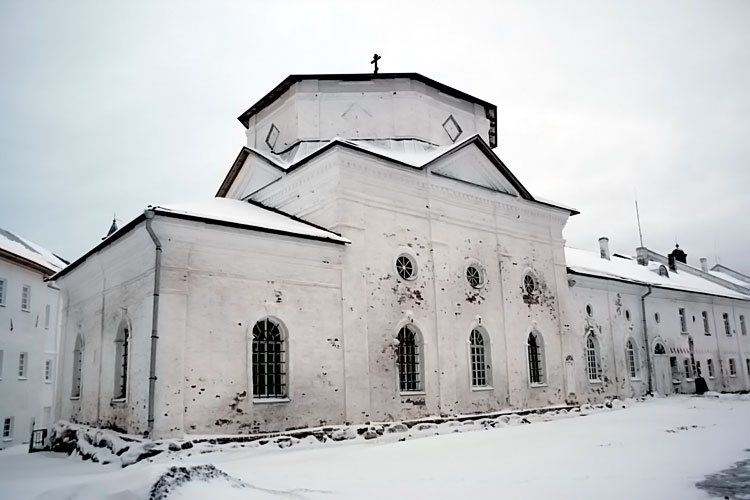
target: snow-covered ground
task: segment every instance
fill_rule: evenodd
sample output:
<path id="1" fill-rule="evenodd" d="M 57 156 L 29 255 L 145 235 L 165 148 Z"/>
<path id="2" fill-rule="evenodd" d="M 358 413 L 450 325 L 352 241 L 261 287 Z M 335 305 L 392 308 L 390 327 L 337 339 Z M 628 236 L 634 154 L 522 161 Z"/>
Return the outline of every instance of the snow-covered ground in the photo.
<path id="1" fill-rule="evenodd" d="M 30 499 L 147 499 L 155 482 L 172 467 L 189 467 L 211 463 L 217 468 L 202 468 L 192 475 L 206 479 L 179 484 L 185 471 L 173 470 L 155 497 L 173 500 L 294 498 L 299 499 L 381 499 L 404 498 L 435 499 L 484 498 L 669 499 L 703 499 L 711 497 L 694 485 L 705 477 L 750 457 L 750 396 L 727 395 L 719 398 L 679 396 L 631 404 L 628 408 L 550 421 L 396 441 L 392 439 L 355 440 L 286 448 L 271 447 L 235 448 L 223 447 L 222 451 L 202 454 L 193 449 L 177 454 L 164 454 L 122 469 L 119 464 L 101 465 L 50 452 L 28 455 L 19 447 L 0 452 L 0 498 L 17 500 Z"/>

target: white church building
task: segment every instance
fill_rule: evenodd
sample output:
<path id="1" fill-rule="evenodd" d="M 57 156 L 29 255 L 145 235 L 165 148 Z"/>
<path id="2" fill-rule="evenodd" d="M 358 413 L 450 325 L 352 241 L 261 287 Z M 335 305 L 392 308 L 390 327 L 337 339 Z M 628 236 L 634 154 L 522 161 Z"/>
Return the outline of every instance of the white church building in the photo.
<path id="1" fill-rule="evenodd" d="M 639 260 L 611 254 L 603 243 L 602 256 L 565 248 L 562 229 L 576 210 L 533 197 L 492 150 L 496 145 L 496 106 L 418 74 L 291 75 L 238 118 L 247 130 L 247 146 L 242 148 L 215 197 L 193 203 L 152 206 L 52 278 L 63 293 L 61 375 L 56 411 L 58 418 L 158 437 L 274 431 L 313 426 L 484 412 L 640 395 L 648 391 L 692 392 L 698 362 L 713 390 L 749 389 L 750 351 L 745 319 L 750 317 L 750 280 L 745 287 L 686 264 L 662 265 L 657 254 L 640 248 Z M 709 315 L 710 335 L 701 330 Z M 732 334 L 723 329 L 728 314 Z"/>

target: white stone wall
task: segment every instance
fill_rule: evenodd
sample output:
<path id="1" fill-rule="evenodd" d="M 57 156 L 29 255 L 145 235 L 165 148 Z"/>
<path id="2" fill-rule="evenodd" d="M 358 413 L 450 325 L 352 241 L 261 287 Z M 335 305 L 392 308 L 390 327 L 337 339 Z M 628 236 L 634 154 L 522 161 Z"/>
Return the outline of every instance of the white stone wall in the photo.
<path id="1" fill-rule="evenodd" d="M 0 433 L 0 449 L 28 442 L 33 420 L 36 428 L 50 427 L 52 420 L 53 392 L 57 359 L 56 343 L 58 328 L 59 293 L 45 283 L 43 274 L 14 262 L 0 258 L 0 279 L 5 280 L 5 303 L 0 306 L 0 350 L 2 354 L 2 368 L 0 375 L 0 427 L 6 418 L 13 417 L 13 432 L 10 438 L 3 439 Z M 31 286 L 30 311 L 21 310 L 22 285 Z M 22 352 L 27 352 L 26 377 L 19 377 L 19 357 Z M 45 361 L 51 362 L 51 378 L 45 381 Z M 49 306 L 49 316 L 47 321 L 46 307 Z"/>
<path id="2" fill-rule="evenodd" d="M 280 131 L 273 151 L 280 152 L 300 140 L 330 140 L 337 136 L 349 139 L 397 138 L 414 138 L 440 145 L 452 144 L 452 141 L 443 128 L 444 121 L 452 114 L 462 131 L 459 140 L 479 133 L 488 144 L 490 123 L 482 106 L 448 96 L 420 82 L 404 78 L 360 82 L 316 80 L 307 80 L 296 83 L 273 103 L 251 118 L 250 126 L 246 132 L 248 146 L 264 151 L 271 150 L 265 142 L 272 124 Z"/>

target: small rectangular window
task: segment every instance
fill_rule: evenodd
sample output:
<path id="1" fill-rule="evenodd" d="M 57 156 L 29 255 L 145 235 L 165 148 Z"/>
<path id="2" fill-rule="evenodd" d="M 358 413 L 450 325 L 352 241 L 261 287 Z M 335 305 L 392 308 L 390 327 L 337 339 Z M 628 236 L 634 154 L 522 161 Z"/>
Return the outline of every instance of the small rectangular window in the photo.
<path id="1" fill-rule="evenodd" d="M 3 424 L 3 429 L 2 434 L 3 440 L 9 441 L 13 439 L 13 417 L 5 417 Z"/>
<path id="2" fill-rule="evenodd" d="M 50 360 L 45 360 L 44 374 L 44 378 L 45 382 L 50 383 L 51 383 L 52 379 L 52 361 Z"/>
<path id="3" fill-rule="evenodd" d="M 687 327 L 687 323 L 686 312 L 684 308 L 680 308 L 679 310 L 679 314 L 681 327 L 681 332 L 684 333 L 688 333 Z"/>
<path id="4" fill-rule="evenodd" d="M 733 377 L 737 375 L 735 359 L 731 357 L 728 361 L 729 365 L 729 375 Z"/>
<path id="5" fill-rule="evenodd" d="M 692 378 L 691 373 L 690 361 L 689 359 L 683 359 L 685 377 L 686 379 L 690 379 Z"/>
<path id="6" fill-rule="evenodd" d="M 724 326 L 726 335 L 729 336 L 732 336 L 728 313 L 723 313 L 722 317 L 723 319 Z"/>
<path id="7" fill-rule="evenodd" d="M 713 360 L 712 359 L 708 359 L 707 361 L 707 365 L 708 373 L 709 378 L 714 378 L 715 376 Z"/>
<path id="8" fill-rule="evenodd" d="M 28 353 L 22 351 L 19 356 L 18 374 L 18 378 L 25 379 L 27 375 Z"/>
<path id="9" fill-rule="evenodd" d="M 5 306 L 5 300 L 7 283 L 5 279 L 4 278 L 0 278 L 0 306 Z"/>
<path id="10" fill-rule="evenodd" d="M 708 315 L 707 311 L 702 311 L 703 324 L 704 328 L 704 334 L 707 335 L 711 335 L 709 324 Z"/>
<path id="11" fill-rule="evenodd" d="M 741 334 L 746 336 L 747 334 L 747 329 L 744 315 L 740 315 L 739 319 L 740 319 Z"/>
<path id="12" fill-rule="evenodd" d="M 23 285 L 22 289 L 21 306 L 21 311 L 29 312 L 31 307 L 31 287 L 28 285 Z"/>
<path id="13" fill-rule="evenodd" d="M 44 324 L 44 328 L 49 330 L 50 322 L 51 307 L 48 303 L 45 307 Z"/>

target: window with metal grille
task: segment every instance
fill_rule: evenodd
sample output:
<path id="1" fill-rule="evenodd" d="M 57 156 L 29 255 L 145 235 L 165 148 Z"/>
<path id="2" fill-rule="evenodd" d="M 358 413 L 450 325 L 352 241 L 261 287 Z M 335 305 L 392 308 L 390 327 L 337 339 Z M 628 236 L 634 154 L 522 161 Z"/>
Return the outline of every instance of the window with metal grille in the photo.
<path id="1" fill-rule="evenodd" d="M 400 329 L 397 338 L 398 342 L 397 355 L 397 364 L 399 376 L 399 388 L 401 392 L 417 392 L 423 390 L 422 380 L 421 353 L 422 346 L 419 334 L 412 326 L 406 325 Z"/>
<path id="2" fill-rule="evenodd" d="M 76 338 L 73 354 L 73 366 L 72 375 L 71 398 L 77 398 L 81 396 L 82 373 L 83 340 L 80 334 Z"/>
<path id="3" fill-rule="evenodd" d="M 115 338 L 114 385 L 113 399 L 126 399 L 127 389 L 128 365 L 130 333 L 128 323 L 123 319 L 120 324 Z"/>
<path id="4" fill-rule="evenodd" d="M 704 328 L 704 334 L 707 335 L 711 335 L 709 325 L 709 323 L 707 311 L 702 311 L 702 316 Z"/>
<path id="5" fill-rule="evenodd" d="M 728 313 L 723 313 L 722 318 L 723 316 L 723 322 L 725 330 L 725 332 L 727 336 L 732 336 Z"/>
<path id="6" fill-rule="evenodd" d="M 687 323 L 686 312 L 684 308 L 679 308 L 679 316 L 680 320 L 681 330 L 682 333 L 686 333 L 688 332 L 687 327 Z"/>
<path id="7" fill-rule="evenodd" d="M 485 387 L 490 385 L 489 371 L 491 367 L 489 360 L 489 356 L 485 348 L 485 338 L 482 332 L 478 329 L 473 329 L 470 335 L 471 372 L 473 387 Z"/>
<path id="8" fill-rule="evenodd" d="M 728 362 L 729 364 L 729 375 L 733 377 L 737 375 L 736 367 L 736 363 L 734 358 L 729 358 Z"/>
<path id="9" fill-rule="evenodd" d="M 598 343 L 593 333 L 590 333 L 586 339 L 586 350 L 587 370 L 589 381 L 600 381 L 599 370 L 599 354 Z"/>
<path id="10" fill-rule="evenodd" d="M 708 358 L 707 362 L 707 366 L 708 374 L 709 378 L 714 378 L 715 376 L 713 360 Z"/>
<path id="11" fill-rule="evenodd" d="M 626 358 L 628 366 L 629 373 L 631 378 L 634 379 L 638 377 L 638 369 L 637 352 L 633 340 L 629 339 L 626 344 Z"/>
<path id="12" fill-rule="evenodd" d="M 287 396 L 287 373 L 286 340 L 279 324 L 268 318 L 257 322 L 253 328 L 252 357 L 253 397 L 258 399 L 267 398 L 283 398 Z"/>
<path id="13" fill-rule="evenodd" d="M 412 257 L 403 253 L 402 255 L 398 256 L 395 263 L 397 273 L 402 279 L 407 280 L 412 280 L 416 278 L 416 265 Z"/>
<path id="14" fill-rule="evenodd" d="M 544 384 L 543 359 L 543 343 L 540 336 L 539 336 L 533 332 L 529 334 L 527 343 L 529 370 L 529 379 L 531 384 Z"/>

